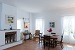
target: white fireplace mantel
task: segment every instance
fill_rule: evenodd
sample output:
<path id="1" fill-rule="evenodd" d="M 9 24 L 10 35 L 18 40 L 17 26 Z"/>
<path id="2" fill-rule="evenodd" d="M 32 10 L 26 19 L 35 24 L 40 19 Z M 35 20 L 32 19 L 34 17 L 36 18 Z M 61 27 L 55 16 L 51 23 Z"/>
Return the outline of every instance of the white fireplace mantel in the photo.
<path id="1" fill-rule="evenodd" d="M 21 36 L 20 29 L 16 29 L 12 30 L 0 30 L 0 50 L 1 50 L 14 46 L 22 43 L 22 40 L 20 38 Z M 9 44 L 5 44 L 5 33 L 8 32 L 13 32 L 16 31 L 16 37 L 17 35 L 16 40 L 17 41 Z"/>

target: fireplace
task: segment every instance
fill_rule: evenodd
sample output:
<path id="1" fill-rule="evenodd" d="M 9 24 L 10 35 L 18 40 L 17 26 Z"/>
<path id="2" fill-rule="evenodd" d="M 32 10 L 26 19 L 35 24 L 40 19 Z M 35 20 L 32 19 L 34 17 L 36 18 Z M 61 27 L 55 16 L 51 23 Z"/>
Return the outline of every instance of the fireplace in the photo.
<path id="1" fill-rule="evenodd" d="M 16 31 L 12 31 L 14 32 L 5 32 L 5 44 L 12 43 L 18 40 L 15 39 L 17 38 L 16 35 Z"/>

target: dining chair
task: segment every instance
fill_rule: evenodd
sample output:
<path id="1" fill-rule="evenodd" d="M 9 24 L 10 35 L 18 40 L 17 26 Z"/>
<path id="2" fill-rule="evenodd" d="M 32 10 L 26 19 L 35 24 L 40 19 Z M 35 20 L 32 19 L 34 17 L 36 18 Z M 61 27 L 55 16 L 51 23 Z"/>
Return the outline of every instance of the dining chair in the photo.
<path id="1" fill-rule="evenodd" d="M 53 35 L 53 36 L 57 34 L 52 32 L 51 35 Z"/>
<path id="2" fill-rule="evenodd" d="M 61 35 L 61 40 L 56 40 L 56 44 L 57 46 L 60 45 L 62 49 L 63 47 L 63 35 Z"/>
<path id="3" fill-rule="evenodd" d="M 52 41 L 50 40 L 50 36 L 44 35 L 44 42 L 43 40 L 44 50 L 46 45 L 47 47 L 48 45 L 48 50 L 50 49 L 50 45 Z"/>
<path id="4" fill-rule="evenodd" d="M 40 34 L 40 30 L 35 30 L 35 34 L 33 34 L 33 40 L 36 40 L 37 37 L 39 40 L 39 44 L 40 42 L 40 38 L 42 34 L 41 32 Z"/>
<path id="5" fill-rule="evenodd" d="M 44 35 L 43 37 L 42 33 L 40 33 L 39 42 L 39 43 L 43 43 Z"/>

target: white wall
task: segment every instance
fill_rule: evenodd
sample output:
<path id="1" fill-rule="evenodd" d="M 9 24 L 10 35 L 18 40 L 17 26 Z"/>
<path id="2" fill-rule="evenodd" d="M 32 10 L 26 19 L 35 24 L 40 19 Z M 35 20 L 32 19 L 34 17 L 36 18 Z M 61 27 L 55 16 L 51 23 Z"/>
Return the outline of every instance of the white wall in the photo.
<path id="1" fill-rule="evenodd" d="M 33 14 L 33 23 L 31 24 L 33 24 L 32 28 L 34 29 L 32 29 L 34 34 L 35 30 L 35 19 L 40 18 L 44 20 L 44 34 L 50 33 L 47 31 L 49 28 L 49 22 L 55 22 L 55 27 L 51 29 L 53 29 L 52 33 L 53 32 L 56 32 L 57 34 L 61 33 L 61 17 L 59 16 L 54 15 L 51 13 L 52 14 L 48 14 L 44 13 L 46 14 Z"/>
<path id="2" fill-rule="evenodd" d="M 1 30 L 5 29 L 9 29 L 11 27 L 9 26 L 10 24 L 6 23 L 6 15 L 13 16 L 14 18 L 14 23 L 12 25 L 11 23 L 13 29 L 17 29 L 17 20 L 20 19 L 21 19 L 22 24 L 21 22 L 22 31 L 26 30 L 24 27 L 23 18 L 29 18 L 29 23 L 30 21 L 30 13 L 16 7 L 2 3 L 1 2 L 0 11 L 1 12 L 0 15 L 1 13 L 0 20 L 0 26 L 1 28 L 0 29 L 3 29 Z M 30 24 L 28 29 L 27 27 L 27 30 L 30 30 Z M 1 11 L 2 9 L 2 13 Z M 2 6 L 2 7 L 1 8 L 1 6 Z"/>
<path id="3" fill-rule="evenodd" d="M 30 25 L 29 23 L 30 27 L 30 31 L 33 35 L 33 20 L 32 22 L 33 16 L 32 17 L 33 13 L 30 13 Z"/>
<path id="4" fill-rule="evenodd" d="M 6 23 L 6 15 L 11 16 L 15 17 L 14 18 L 14 23 L 12 25 L 11 23 L 12 27 L 12 29 L 17 29 L 17 24 L 18 26 L 17 21 L 19 19 L 21 19 L 21 28 L 22 28 L 21 32 L 27 30 L 31 31 L 30 30 L 30 22 L 31 24 L 30 20 L 32 20 L 30 18 L 31 14 L 30 16 L 31 13 L 25 11 L 16 7 L 2 3 L 0 5 L 0 29 L 2 30 L 6 29 L 10 29 L 10 25 L 10 24 Z M 25 29 L 27 28 L 24 28 L 23 18 L 29 18 L 29 28 Z"/>
<path id="5" fill-rule="evenodd" d="M 29 30 L 32 34 L 31 29 L 31 17 L 30 13 L 18 8 L 17 9 L 17 20 L 19 20 L 20 18 L 21 22 L 21 32 L 26 31 L 24 30 Z M 24 22 L 27 22 L 24 20 L 23 22 L 23 18 L 29 18 L 29 27 L 28 28 L 24 28 Z M 23 38 L 23 34 L 21 34 L 21 38 Z M 28 39 L 30 37 L 27 36 L 26 38 Z M 18 24 L 17 23 L 17 25 L 18 25 Z"/>
<path id="6" fill-rule="evenodd" d="M 1 28 L 1 16 L 2 8 L 2 4 L 0 2 L 0 30 Z"/>
<path id="7" fill-rule="evenodd" d="M 21 24 L 22 31 L 26 30 L 30 30 L 30 25 L 27 29 L 25 28 L 24 27 L 24 21 L 27 22 L 24 20 L 23 22 L 23 18 L 29 18 L 29 23 L 30 21 L 30 13 L 18 8 L 17 9 L 17 20 L 20 19 L 21 19 L 22 23 Z"/>
<path id="8" fill-rule="evenodd" d="M 16 19 L 17 15 L 17 12 L 16 7 L 12 6 L 2 3 L 2 7 L 1 18 L 1 29 L 9 29 L 11 27 L 9 26 L 10 24 L 6 23 L 5 18 L 6 15 L 13 16 L 14 18 L 14 23 L 12 25 L 11 23 L 13 29 L 16 29 L 17 27 L 17 17 Z"/>

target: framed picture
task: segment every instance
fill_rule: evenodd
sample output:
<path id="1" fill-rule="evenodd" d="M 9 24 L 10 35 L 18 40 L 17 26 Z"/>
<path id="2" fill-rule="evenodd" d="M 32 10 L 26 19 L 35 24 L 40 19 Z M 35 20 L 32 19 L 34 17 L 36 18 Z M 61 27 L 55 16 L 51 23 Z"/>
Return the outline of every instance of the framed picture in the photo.
<path id="1" fill-rule="evenodd" d="M 50 22 L 50 27 L 54 27 L 53 28 L 55 27 L 55 22 Z"/>
<path id="2" fill-rule="evenodd" d="M 14 23 L 14 16 L 12 16 L 6 15 L 5 17 L 6 21 L 5 19 L 6 23 Z"/>
<path id="3" fill-rule="evenodd" d="M 28 28 L 29 26 L 28 22 L 24 22 L 24 28 Z"/>

